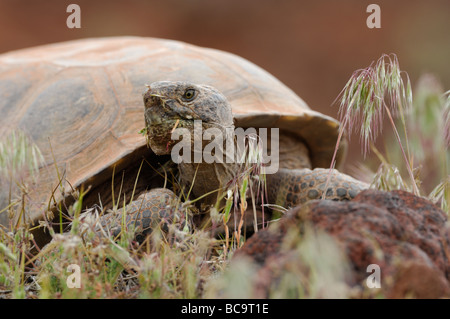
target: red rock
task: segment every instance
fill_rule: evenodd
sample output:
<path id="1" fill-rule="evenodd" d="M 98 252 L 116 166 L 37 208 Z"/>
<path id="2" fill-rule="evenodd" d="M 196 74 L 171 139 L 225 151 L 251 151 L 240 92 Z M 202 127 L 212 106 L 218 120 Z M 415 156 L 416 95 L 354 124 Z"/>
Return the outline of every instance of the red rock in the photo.
<path id="1" fill-rule="evenodd" d="M 441 210 L 427 200 L 403 191 L 384 192 L 373 190 L 367 190 L 362 192 L 350 202 L 313 201 L 306 205 L 292 209 L 280 221 L 277 226 L 259 232 L 249 239 L 243 247 L 233 257 L 247 256 L 262 267 L 261 276 L 262 287 L 268 287 L 267 282 L 274 279 L 262 278 L 269 273 L 273 276 L 273 272 L 266 270 L 273 268 L 273 258 L 283 261 L 282 255 L 287 253 L 280 250 L 281 244 L 288 230 L 295 227 L 301 235 L 304 231 L 304 226 L 310 224 L 314 228 L 324 230 L 335 239 L 350 261 L 352 269 L 352 279 L 347 283 L 356 283 L 360 287 L 364 287 L 366 278 L 371 274 L 366 271 L 369 264 L 380 265 L 382 292 L 384 296 L 394 298 L 411 295 L 420 298 L 432 298 L 448 296 L 450 284 L 450 231 L 447 225 L 447 215 Z"/>

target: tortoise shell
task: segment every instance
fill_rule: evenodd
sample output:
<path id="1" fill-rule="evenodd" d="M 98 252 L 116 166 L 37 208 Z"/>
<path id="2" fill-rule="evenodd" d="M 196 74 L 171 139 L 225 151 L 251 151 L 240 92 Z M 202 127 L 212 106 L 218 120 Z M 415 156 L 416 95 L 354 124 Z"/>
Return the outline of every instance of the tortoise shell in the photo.
<path id="1" fill-rule="evenodd" d="M 126 165 L 131 159 L 129 155 L 146 143 L 145 138 L 139 132 L 144 126 L 144 105 L 141 97 L 146 85 L 160 80 L 187 81 L 211 85 L 220 90 L 230 101 L 234 115 L 236 127 L 276 127 L 297 133 L 309 146 L 313 167 L 327 167 L 330 163 L 338 133 L 339 123 L 333 119 L 310 109 L 304 101 L 277 79 L 261 68 L 238 56 L 218 50 L 200 47 L 176 41 L 151 38 L 129 37 L 113 37 L 109 38 L 84 39 L 47 45 L 11 52 L 0 55 L 0 135 L 4 136 L 17 129 L 24 130 L 38 146 L 44 157 L 37 189 L 31 196 L 34 204 L 32 218 L 37 219 L 47 206 L 50 197 L 59 182 L 55 165 L 55 161 L 61 172 L 65 172 L 65 182 L 76 188 L 83 184 L 95 184 L 100 182 L 99 176 L 110 171 L 114 164 Z M 342 159 L 345 147 L 341 147 L 338 164 Z M 5 188 L 0 196 L 5 198 Z"/>

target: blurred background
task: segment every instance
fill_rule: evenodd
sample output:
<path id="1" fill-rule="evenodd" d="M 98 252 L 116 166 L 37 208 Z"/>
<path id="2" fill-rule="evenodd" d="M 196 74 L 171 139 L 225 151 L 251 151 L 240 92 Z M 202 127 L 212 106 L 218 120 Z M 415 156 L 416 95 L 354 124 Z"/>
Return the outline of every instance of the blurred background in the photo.
<path id="1" fill-rule="evenodd" d="M 445 90 L 450 90 L 450 0 L 417 1 L 405 0 L 392 1 L 334 0 L 297 1 L 263 0 L 246 1 L 240 0 L 173 0 L 155 1 L 133 0 L 122 1 L 62 0 L 0 0 L 0 53 L 32 46 L 81 38 L 126 35 L 148 36 L 180 40 L 194 44 L 228 51 L 244 57 L 262 67 L 277 77 L 306 101 L 310 107 L 333 117 L 337 118 L 337 106 L 331 105 L 355 69 L 366 67 L 383 53 L 394 53 L 398 56 L 401 69 L 407 71 L 414 87 L 421 74 L 433 72 Z M 381 6 L 381 29 L 369 29 L 366 25 L 366 8 L 371 2 Z M 81 29 L 69 29 L 66 25 L 67 14 L 66 9 L 71 2 L 81 6 Z M 348 166 L 362 158 L 358 137 L 352 137 Z"/>

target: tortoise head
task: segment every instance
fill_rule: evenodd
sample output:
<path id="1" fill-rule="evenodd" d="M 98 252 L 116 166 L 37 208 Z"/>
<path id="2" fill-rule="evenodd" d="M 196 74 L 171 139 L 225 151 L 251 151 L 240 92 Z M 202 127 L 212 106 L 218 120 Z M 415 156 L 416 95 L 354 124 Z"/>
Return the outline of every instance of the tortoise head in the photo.
<path id="1" fill-rule="evenodd" d="M 186 128 L 192 132 L 194 127 L 194 121 L 201 121 L 203 128 L 216 127 L 223 129 L 227 127 L 233 127 L 233 117 L 231 107 L 225 96 L 216 89 L 210 86 L 195 84 L 188 82 L 178 82 L 163 81 L 151 83 L 146 90 L 143 95 L 145 107 L 145 119 L 149 143 L 153 151 L 158 155 L 169 154 L 175 141 L 170 138 L 175 128 Z"/>

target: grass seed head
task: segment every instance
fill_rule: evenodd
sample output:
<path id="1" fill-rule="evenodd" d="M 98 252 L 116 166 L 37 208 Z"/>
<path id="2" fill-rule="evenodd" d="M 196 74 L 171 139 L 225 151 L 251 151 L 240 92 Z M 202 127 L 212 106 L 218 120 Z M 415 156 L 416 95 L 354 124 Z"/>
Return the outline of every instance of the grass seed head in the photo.
<path id="1" fill-rule="evenodd" d="M 353 131 L 359 131 L 364 153 L 365 156 L 369 149 L 370 142 L 375 141 L 382 128 L 382 122 L 387 107 L 394 116 L 399 115 L 403 116 L 411 107 L 412 101 L 412 94 L 410 81 L 408 75 L 400 70 L 398 60 L 395 54 L 387 55 L 383 54 L 376 62 L 372 62 L 369 67 L 355 71 L 337 98 L 339 105 L 339 116 L 340 120 L 350 136 Z"/>

